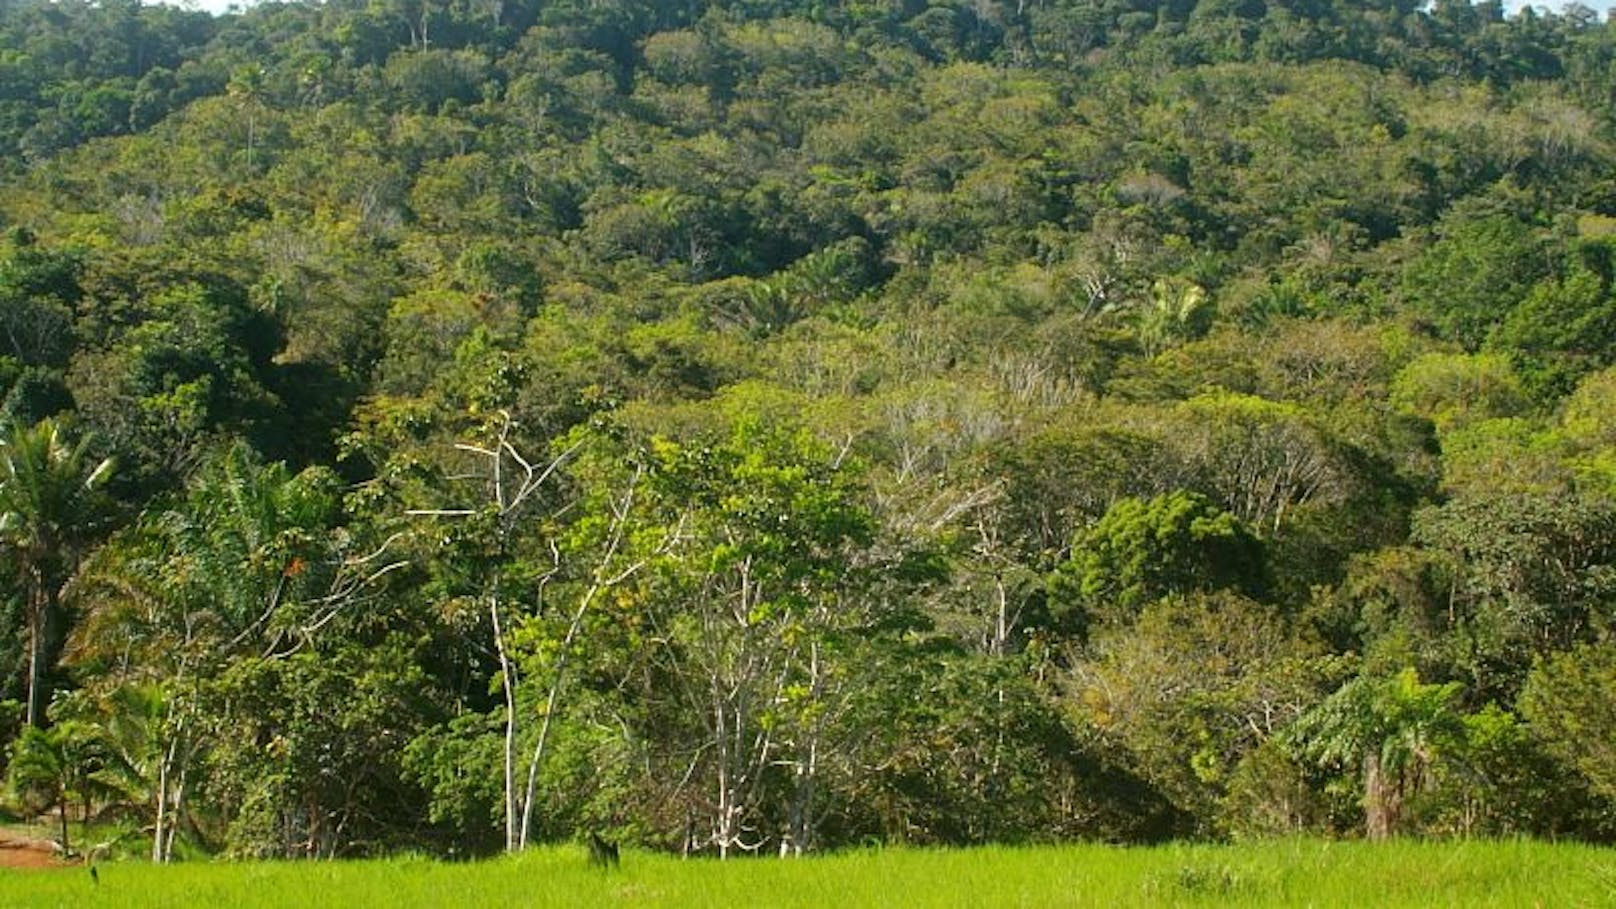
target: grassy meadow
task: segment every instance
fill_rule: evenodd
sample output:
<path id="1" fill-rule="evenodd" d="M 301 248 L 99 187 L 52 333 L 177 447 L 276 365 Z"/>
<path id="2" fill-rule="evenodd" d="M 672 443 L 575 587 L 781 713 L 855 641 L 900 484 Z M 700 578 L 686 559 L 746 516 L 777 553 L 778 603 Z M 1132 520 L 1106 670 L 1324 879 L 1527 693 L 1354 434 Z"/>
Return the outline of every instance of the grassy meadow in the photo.
<path id="1" fill-rule="evenodd" d="M 424 907 L 589 906 L 970 907 L 1263 906 L 1452 906 L 1591 907 L 1616 905 L 1616 851 L 1588 846 L 1531 842 L 1402 842 L 1385 845 L 1298 840 L 1237 846 L 1193 845 L 1125 849 L 1098 845 L 954 850 L 871 850 L 798 860 L 685 861 L 661 855 L 626 853 L 621 868 L 607 872 L 589 865 L 581 848 L 553 847 L 490 862 L 451 864 L 416 858 L 358 862 L 292 863 L 184 863 L 161 868 L 132 862 L 103 864 L 94 883 L 85 868 L 0 873 L 0 907 L 229 907 L 233 909 L 351 906 Z"/>

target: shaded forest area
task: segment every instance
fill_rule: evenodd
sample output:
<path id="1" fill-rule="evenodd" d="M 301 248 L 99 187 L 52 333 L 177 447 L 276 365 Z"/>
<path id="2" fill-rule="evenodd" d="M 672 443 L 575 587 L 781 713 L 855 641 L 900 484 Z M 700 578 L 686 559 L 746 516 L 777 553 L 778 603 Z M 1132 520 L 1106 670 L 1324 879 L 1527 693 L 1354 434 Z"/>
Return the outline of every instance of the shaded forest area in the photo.
<path id="1" fill-rule="evenodd" d="M 0 695 L 11 797 L 21 812 L 126 825 L 159 861 L 200 851 L 259 857 L 488 853 L 595 832 L 670 852 L 790 854 L 850 844 L 1259 837 L 1279 834 L 1613 837 L 1616 769 L 1616 29 L 1584 9 L 1505 16 L 1499 3 L 1290 0 L 940 2 L 396 0 L 266 3 L 223 18 L 131 1 L 0 4 Z"/>

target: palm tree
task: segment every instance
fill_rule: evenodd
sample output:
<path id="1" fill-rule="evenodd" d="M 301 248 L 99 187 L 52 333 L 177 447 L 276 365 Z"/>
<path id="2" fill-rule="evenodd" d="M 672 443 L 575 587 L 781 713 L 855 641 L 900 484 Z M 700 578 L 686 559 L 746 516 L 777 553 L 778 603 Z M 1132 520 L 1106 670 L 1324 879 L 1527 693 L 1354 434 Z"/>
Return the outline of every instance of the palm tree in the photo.
<path id="1" fill-rule="evenodd" d="M 13 792 L 25 802 L 33 801 L 41 808 L 56 808 L 60 825 L 60 848 L 64 854 L 72 855 L 68 824 L 68 804 L 76 797 L 82 802 L 82 820 L 88 822 L 94 797 L 105 793 L 108 787 L 97 777 L 107 764 L 107 750 L 104 736 L 93 724 L 70 718 L 48 730 L 26 727 L 14 744 L 8 769 Z"/>
<path id="2" fill-rule="evenodd" d="M 94 700 L 94 713 L 104 731 L 111 757 L 106 776 L 128 806 L 144 802 L 150 810 L 153 862 L 168 862 L 185 807 L 186 780 L 200 745 L 189 731 L 196 709 L 197 678 L 224 656 L 218 617 L 193 607 L 169 580 L 176 574 L 156 530 L 160 520 L 147 522 L 118 535 L 88 558 L 77 581 L 79 596 L 92 602 L 74 630 L 64 655 L 67 662 L 104 662 L 121 668 L 95 678 L 76 696 Z"/>
<path id="3" fill-rule="evenodd" d="M 65 633 L 64 588 L 76 572 L 84 552 L 100 531 L 108 511 L 101 488 L 112 472 L 111 459 L 92 463 L 86 437 L 70 445 L 60 424 L 49 418 L 32 427 L 16 427 L 8 438 L 0 442 L 0 555 L 14 572 L 26 599 L 25 619 L 28 642 L 28 664 L 26 722 L 41 729 L 52 691 L 49 679 Z"/>
<path id="4" fill-rule="evenodd" d="M 1355 769 L 1362 774 L 1366 835 L 1371 839 L 1384 839 L 1396 833 L 1405 802 L 1425 785 L 1428 770 L 1439 750 L 1459 744 L 1464 730 L 1454 704 L 1462 687 L 1457 683 L 1422 684 L 1413 669 L 1406 669 L 1390 679 L 1356 677 L 1290 726 L 1285 735 L 1294 752 L 1326 769 Z"/>

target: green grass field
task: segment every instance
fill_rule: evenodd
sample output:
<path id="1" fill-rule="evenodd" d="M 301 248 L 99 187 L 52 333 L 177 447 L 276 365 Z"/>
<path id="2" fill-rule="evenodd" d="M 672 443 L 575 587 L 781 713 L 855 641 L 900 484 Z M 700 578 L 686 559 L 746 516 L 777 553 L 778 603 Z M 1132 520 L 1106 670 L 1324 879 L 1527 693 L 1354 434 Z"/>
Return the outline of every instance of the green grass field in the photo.
<path id="1" fill-rule="evenodd" d="M 1341 843 L 1301 840 L 1237 846 L 1183 845 L 1149 848 L 1091 846 L 865 851 L 801 860 L 684 861 L 658 855 L 626 854 L 621 868 L 608 872 L 588 866 L 581 848 L 558 847 L 485 863 L 447 864 L 421 859 L 317 863 L 190 863 L 160 868 L 134 863 L 103 864 L 96 885 L 85 868 L 0 873 L 0 907 L 223 907 L 227 909 L 352 906 L 419 907 L 635 906 L 744 907 L 948 906 L 1093 907 L 1136 906 L 1545 907 L 1616 906 L 1616 850 L 1529 842 Z"/>

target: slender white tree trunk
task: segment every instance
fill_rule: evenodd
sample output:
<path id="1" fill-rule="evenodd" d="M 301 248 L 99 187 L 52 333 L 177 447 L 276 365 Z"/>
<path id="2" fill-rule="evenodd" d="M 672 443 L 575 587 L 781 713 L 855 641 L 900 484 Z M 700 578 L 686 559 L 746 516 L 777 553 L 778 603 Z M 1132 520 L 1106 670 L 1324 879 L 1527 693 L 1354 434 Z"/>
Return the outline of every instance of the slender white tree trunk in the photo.
<path id="1" fill-rule="evenodd" d="M 171 860 L 173 854 L 174 842 L 182 815 L 183 806 L 187 788 L 187 767 L 183 764 L 180 769 L 180 778 L 172 800 L 171 819 L 168 825 L 162 852 L 162 861 L 166 863 Z"/>
<path id="2" fill-rule="evenodd" d="M 30 570 L 33 590 L 29 593 L 29 660 L 26 713 L 26 724 L 39 729 L 43 726 L 48 705 L 48 694 L 45 683 L 44 653 L 49 632 L 48 624 L 51 610 L 48 595 L 44 589 L 45 579 L 36 566 Z"/>
<path id="3" fill-rule="evenodd" d="M 168 804 L 169 769 L 175 750 L 175 742 L 171 741 L 159 759 L 158 776 L 155 795 L 155 817 L 152 854 L 152 862 L 160 864 L 165 861 L 164 846 Z"/>
<path id="4" fill-rule="evenodd" d="M 505 727 L 503 756 L 506 848 L 507 853 L 517 851 L 521 845 L 517 829 L 517 822 L 520 815 L 516 782 L 516 743 L 518 719 L 516 709 L 515 688 L 516 682 L 505 644 L 498 606 L 498 599 L 495 595 L 490 601 L 490 613 L 493 625 L 494 639 L 501 672 L 501 684 L 505 705 Z"/>

